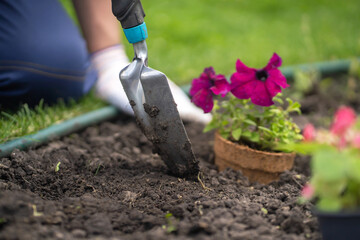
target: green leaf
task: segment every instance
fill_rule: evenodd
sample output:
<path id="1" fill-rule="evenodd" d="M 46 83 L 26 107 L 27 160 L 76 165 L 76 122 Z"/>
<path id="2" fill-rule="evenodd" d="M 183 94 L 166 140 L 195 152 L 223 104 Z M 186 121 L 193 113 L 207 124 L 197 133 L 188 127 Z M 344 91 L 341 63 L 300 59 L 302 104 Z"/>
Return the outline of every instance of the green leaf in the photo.
<path id="1" fill-rule="evenodd" d="M 261 210 L 266 216 L 268 214 L 268 210 L 265 208 L 261 208 Z"/>
<path id="2" fill-rule="evenodd" d="M 214 105 L 212 111 L 214 112 L 220 108 L 219 103 L 218 105 L 218 100 L 214 100 Z"/>
<path id="3" fill-rule="evenodd" d="M 244 119 L 243 122 L 248 124 L 251 125 L 256 126 L 257 124 L 253 121 L 249 119 Z"/>
<path id="4" fill-rule="evenodd" d="M 292 106 L 293 109 L 299 109 L 301 106 L 299 102 L 294 102 Z"/>
<path id="5" fill-rule="evenodd" d="M 271 109 L 268 111 L 274 114 L 281 114 L 281 110 L 279 109 Z"/>
<path id="6" fill-rule="evenodd" d="M 347 207 L 345 208 L 356 208 L 359 206 L 358 202 L 360 197 L 360 193 L 359 192 L 360 186 L 359 182 L 353 181 L 349 179 L 348 179 L 346 187 L 346 191 L 343 191 L 341 195 L 342 201 L 342 205 L 345 206 Z"/>
<path id="7" fill-rule="evenodd" d="M 242 136 L 249 138 L 251 137 L 252 132 L 248 130 L 244 130 L 242 133 Z"/>
<path id="8" fill-rule="evenodd" d="M 273 132 L 269 129 L 265 127 L 261 126 L 258 126 L 258 128 L 262 130 L 271 134 L 273 134 Z"/>
<path id="9" fill-rule="evenodd" d="M 285 103 L 283 101 L 280 97 L 276 96 L 273 98 L 273 101 L 275 101 L 282 105 Z"/>
<path id="10" fill-rule="evenodd" d="M 260 136 L 258 132 L 252 132 L 250 139 L 252 142 L 258 143 L 260 140 Z"/>
<path id="11" fill-rule="evenodd" d="M 312 166 L 313 174 L 326 181 L 338 181 L 346 177 L 346 166 L 343 161 L 344 161 L 344 154 L 333 148 L 327 149 L 321 149 L 317 151 L 313 154 Z"/>
<path id="12" fill-rule="evenodd" d="M 289 150 L 294 151 L 301 154 L 313 154 L 322 149 L 325 151 L 329 150 L 330 152 L 333 147 L 327 145 L 311 142 L 302 142 L 300 143 L 291 143 L 284 145 L 286 144 L 279 144 L 277 147 L 278 150 L 285 149 Z M 302 135 L 299 136 L 302 138 Z"/>
<path id="13" fill-rule="evenodd" d="M 320 198 L 324 197 L 339 198 L 347 187 L 347 179 L 343 178 L 339 180 L 333 181 L 329 181 L 325 179 L 318 175 L 313 175 L 313 176 L 310 181 L 315 190 L 315 195 L 316 195 Z"/>
<path id="14" fill-rule="evenodd" d="M 280 132 L 280 130 L 279 126 L 274 123 L 272 124 L 271 125 L 271 130 L 274 132 Z"/>
<path id="15" fill-rule="evenodd" d="M 289 99 L 291 98 L 286 98 L 286 100 L 290 106 L 291 105 L 293 104 L 293 100 Z"/>
<path id="16" fill-rule="evenodd" d="M 229 132 L 220 132 L 221 137 L 225 138 L 223 139 L 228 139 L 228 138 L 230 134 Z"/>
<path id="17" fill-rule="evenodd" d="M 340 210 L 342 206 L 341 201 L 339 198 L 331 197 L 322 197 L 317 204 L 317 206 L 320 210 L 327 211 L 338 211 Z"/>
<path id="18" fill-rule="evenodd" d="M 242 129 L 241 128 L 237 128 L 239 129 L 234 129 L 236 130 L 232 131 L 232 137 L 236 140 L 238 141 L 240 138 L 242 133 Z"/>
<path id="19" fill-rule="evenodd" d="M 55 168 L 55 172 L 58 172 L 60 167 L 61 162 L 59 161 L 56 166 Z"/>
<path id="20" fill-rule="evenodd" d="M 299 114 L 301 114 L 300 106 L 301 107 L 300 103 L 296 102 L 292 103 L 292 104 L 288 106 L 287 111 L 290 112 L 297 112 Z"/>
<path id="21" fill-rule="evenodd" d="M 289 144 L 285 144 L 281 143 L 282 144 L 277 144 L 272 148 L 275 150 L 283 152 L 294 152 L 294 148 Z"/>
<path id="22" fill-rule="evenodd" d="M 355 152 L 348 152 L 347 163 L 347 171 L 350 177 L 354 178 L 356 181 L 360 182 L 360 159 L 357 151 Z"/>
<path id="23" fill-rule="evenodd" d="M 223 120 L 225 121 L 222 121 L 221 125 L 224 126 L 225 126 L 230 123 L 229 122 L 228 120 Z"/>
<path id="24" fill-rule="evenodd" d="M 208 132 L 212 130 L 217 128 L 217 126 L 216 121 L 212 121 L 208 123 L 205 127 L 203 131 L 204 132 Z"/>

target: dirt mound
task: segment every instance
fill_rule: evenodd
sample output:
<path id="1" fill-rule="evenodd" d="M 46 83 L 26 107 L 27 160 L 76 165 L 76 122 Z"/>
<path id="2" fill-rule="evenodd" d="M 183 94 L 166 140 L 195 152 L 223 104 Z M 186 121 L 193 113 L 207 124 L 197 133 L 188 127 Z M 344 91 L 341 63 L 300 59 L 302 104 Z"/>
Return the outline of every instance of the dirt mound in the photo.
<path id="1" fill-rule="evenodd" d="M 0 239 L 236 239 L 320 239 L 317 220 L 311 215 L 311 204 L 299 205 L 297 201 L 302 187 L 308 179 L 309 171 L 308 159 L 297 157 L 294 170 L 282 174 L 280 181 L 269 185 L 252 184 L 239 172 L 228 169 L 219 173 L 213 163 L 214 156 L 212 147 L 213 141 L 213 133 L 202 134 L 203 125 L 193 123 L 186 126 L 195 154 L 200 161 L 202 176 L 206 189 L 198 182 L 177 178 L 167 174 L 167 168 L 159 157 L 152 153 L 152 146 L 141 133 L 132 119 L 119 119 L 113 122 L 106 122 L 38 148 L 26 152 L 15 150 L 9 158 L 2 158 L 0 162 Z"/>

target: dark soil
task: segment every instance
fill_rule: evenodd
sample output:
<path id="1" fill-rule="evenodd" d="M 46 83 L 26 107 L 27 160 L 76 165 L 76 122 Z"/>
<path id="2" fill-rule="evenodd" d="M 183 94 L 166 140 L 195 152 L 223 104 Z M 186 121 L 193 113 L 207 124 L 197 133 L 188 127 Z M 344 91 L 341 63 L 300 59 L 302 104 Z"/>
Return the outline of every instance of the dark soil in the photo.
<path id="1" fill-rule="evenodd" d="M 293 170 L 282 173 L 280 181 L 268 185 L 252 184 L 239 172 L 229 169 L 219 173 L 214 165 L 213 142 L 213 133 L 202 134 L 203 125 L 192 123 L 185 124 L 196 156 L 200 162 L 202 183 L 192 180 L 179 178 L 169 175 L 167 168 L 158 155 L 153 154 L 152 146 L 139 130 L 134 119 L 123 118 L 110 122 L 106 122 L 32 150 L 24 151 L 15 150 L 9 158 L 1 158 L 0 163 L 0 239 L 206 239 L 257 239 L 261 240 L 280 239 L 321 239 L 318 223 L 311 211 L 312 203 L 299 204 L 298 200 L 302 186 L 310 179 L 309 158 L 297 156 Z M 301 129 L 306 123 L 311 122 L 318 126 L 330 125 L 332 115 L 340 105 L 346 104 L 360 112 L 360 99 L 356 93 L 360 90 L 360 84 L 350 77 L 341 76 L 335 81 L 326 80 L 314 84 L 313 88 L 303 95 L 302 110 L 305 116 L 293 116 Z M 156 109 L 149 108 L 149 113 L 157 114 Z"/>
<path id="2" fill-rule="evenodd" d="M 347 74 L 339 74 L 330 78 L 326 78 L 320 81 L 319 80 L 313 83 L 311 88 L 303 94 L 301 96 L 301 110 L 304 116 L 296 117 L 300 127 L 302 129 L 305 123 L 310 122 L 319 127 L 328 127 L 331 123 L 333 114 L 342 104 L 353 108 L 358 114 L 360 111 L 360 100 L 359 96 L 360 86 L 360 76 L 350 76 Z"/>
<path id="3" fill-rule="evenodd" d="M 309 173 L 308 158 L 297 158 L 294 169 L 282 174 L 279 182 L 268 185 L 252 184 L 239 172 L 229 169 L 219 173 L 213 163 L 213 133 L 202 134 L 203 125 L 193 123 L 186 126 L 195 154 L 200 161 L 203 182 L 206 188 L 196 181 L 177 178 L 167 174 L 167 168 L 157 154 L 153 154 L 151 145 L 142 134 L 132 119 L 119 119 L 112 122 L 106 122 L 101 124 L 27 152 L 15 150 L 9 158 L 2 158 L 0 162 L 0 239 L 264 239 L 320 239 L 317 219 L 311 215 L 311 203 L 301 205 L 297 203 L 301 188 L 308 179 Z"/>

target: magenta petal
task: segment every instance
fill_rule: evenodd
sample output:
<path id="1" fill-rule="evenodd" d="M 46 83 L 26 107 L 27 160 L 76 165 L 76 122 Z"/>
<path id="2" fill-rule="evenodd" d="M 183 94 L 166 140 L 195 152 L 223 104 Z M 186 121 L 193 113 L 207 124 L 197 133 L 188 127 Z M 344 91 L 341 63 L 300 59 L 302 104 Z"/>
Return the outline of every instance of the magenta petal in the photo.
<path id="1" fill-rule="evenodd" d="M 315 128 L 312 124 L 309 123 L 305 125 L 303 132 L 303 139 L 305 142 L 309 142 L 315 140 L 316 133 L 316 129 Z"/>
<path id="2" fill-rule="evenodd" d="M 240 99 L 247 99 L 251 97 L 252 93 L 252 92 L 255 88 L 256 84 L 255 70 L 252 70 L 252 72 L 244 73 L 240 73 L 236 72 L 232 75 L 230 79 L 231 81 L 231 85 L 230 85 L 233 95 Z"/>
<path id="3" fill-rule="evenodd" d="M 273 97 L 277 95 L 277 94 L 281 92 L 281 87 L 272 81 L 268 79 L 265 82 L 265 87 L 267 88 L 268 92 L 272 98 Z"/>
<path id="4" fill-rule="evenodd" d="M 250 81 L 256 80 L 256 75 L 255 77 L 256 71 L 254 70 L 251 71 L 246 73 L 242 73 L 236 72 L 231 76 L 230 80 L 232 85 L 234 86 L 243 84 Z"/>
<path id="5" fill-rule="evenodd" d="M 356 117 L 357 117 L 355 112 L 352 108 L 344 106 L 342 106 L 336 111 L 332 125 L 330 131 L 335 134 L 339 136 L 343 136 L 349 128 L 353 126 L 356 122 Z"/>
<path id="6" fill-rule="evenodd" d="M 314 196 L 315 190 L 311 185 L 307 183 L 303 188 L 301 192 L 302 197 L 303 197 L 307 200 L 309 200 Z"/>
<path id="7" fill-rule="evenodd" d="M 275 83 L 281 87 L 284 88 L 290 87 L 289 86 L 285 77 L 281 72 L 281 71 L 277 69 L 273 69 L 268 72 L 269 75 L 267 81 L 271 81 Z"/>
<path id="8" fill-rule="evenodd" d="M 257 81 L 255 80 L 251 81 L 249 81 L 241 85 L 238 85 L 233 88 L 232 89 L 231 91 L 234 96 L 240 99 L 247 99 L 251 97 L 256 87 L 257 83 Z"/>
<path id="9" fill-rule="evenodd" d="M 261 106 L 270 106 L 274 104 L 273 100 L 272 102 L 272 97 L 267 90 L 264 82 L 260 81 L 256 81 L 257 83 L 256 87 L 254 90 L 252 95 L 251 96 L 251 101 L 255 104 Z"/>
<path id="10" fill-rule="evenodd" d="M 210 89 L 214 94 L 219 95 L 221 94 L 222 97 L 226 97 L 225 96 L 230 90 L 230 85 L 227 81 L 225 77 L 226 76 L 221 75 L 217 75 L 215 80 L 214 83 L 215 86 L 211 87 Z"/>
<path id="11" fill-rule="evenodd" d="M 356 134 L 352 141 L 353 148 L 354 147 L 360 149 L 360 134 Z"/>
<path id="12" fill-rule="evenodd" d="M 209 80 L 205 78 L 205 79 L 201 77 L 199 78 L 193 79 L 190 91 L 189 90 L 190 96 L 194 96 L 197 92 L 203 89 L 209 89 L 211 86 L 211 84 Z"/>
<path id="13" fill-rule="evenodd" d="M 207 67 L 209 68 L 205 68 L 203 74 L 206 75 L 207 78 L 210 79 L 215 79 L 216 76 L 215 71 L 213 68 L 214 67 Z"/>
<path id="14" fill-rule="evenodd" d="M 281 66 L 282 64 L 282 60 L 280 56 L 278 56 L 275 52 L 273 55 L 266 66 L 265 66 L 264 70 L 269 71 L 273 69 L 275 69 Z"/>
<path id="15" fill-rule="evenodd" d="M 255 71 L 255 69 L 247 67 L 243 62 L 238 59 L 236 63 L 236 69 L 238 73 L 244 73 L 251 72 Z"/>
<path id="16" fill-rule="evenodd" d="M 203 109 L 205 114 L 211 111 L 213 107 L 213 100 L 212 93 L 210 90 L 206 89 L 203 89 L 199 91 L 192 97 L 191 101 L 197 106 Z"/>

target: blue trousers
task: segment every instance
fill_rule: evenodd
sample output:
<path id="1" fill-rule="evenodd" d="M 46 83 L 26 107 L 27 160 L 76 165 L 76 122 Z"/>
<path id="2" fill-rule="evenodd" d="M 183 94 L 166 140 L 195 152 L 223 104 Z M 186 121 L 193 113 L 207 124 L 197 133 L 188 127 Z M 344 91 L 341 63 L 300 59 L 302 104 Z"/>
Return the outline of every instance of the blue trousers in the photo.
<path id="1" fill-rule="evenodd" d="M 27 103 L 32 106 L 38 103 L 42 99 L 49 104 L 60 98 L 66 100 L 70 98 L 77 99 L 90 90 L 97 77 L 96 71 L 91 68 L 86 44 L 79 31 L 67 14 L 60 3 L 56 0 L 0 0 L 0 109 L 19 105 L 21 103 Z"/>

